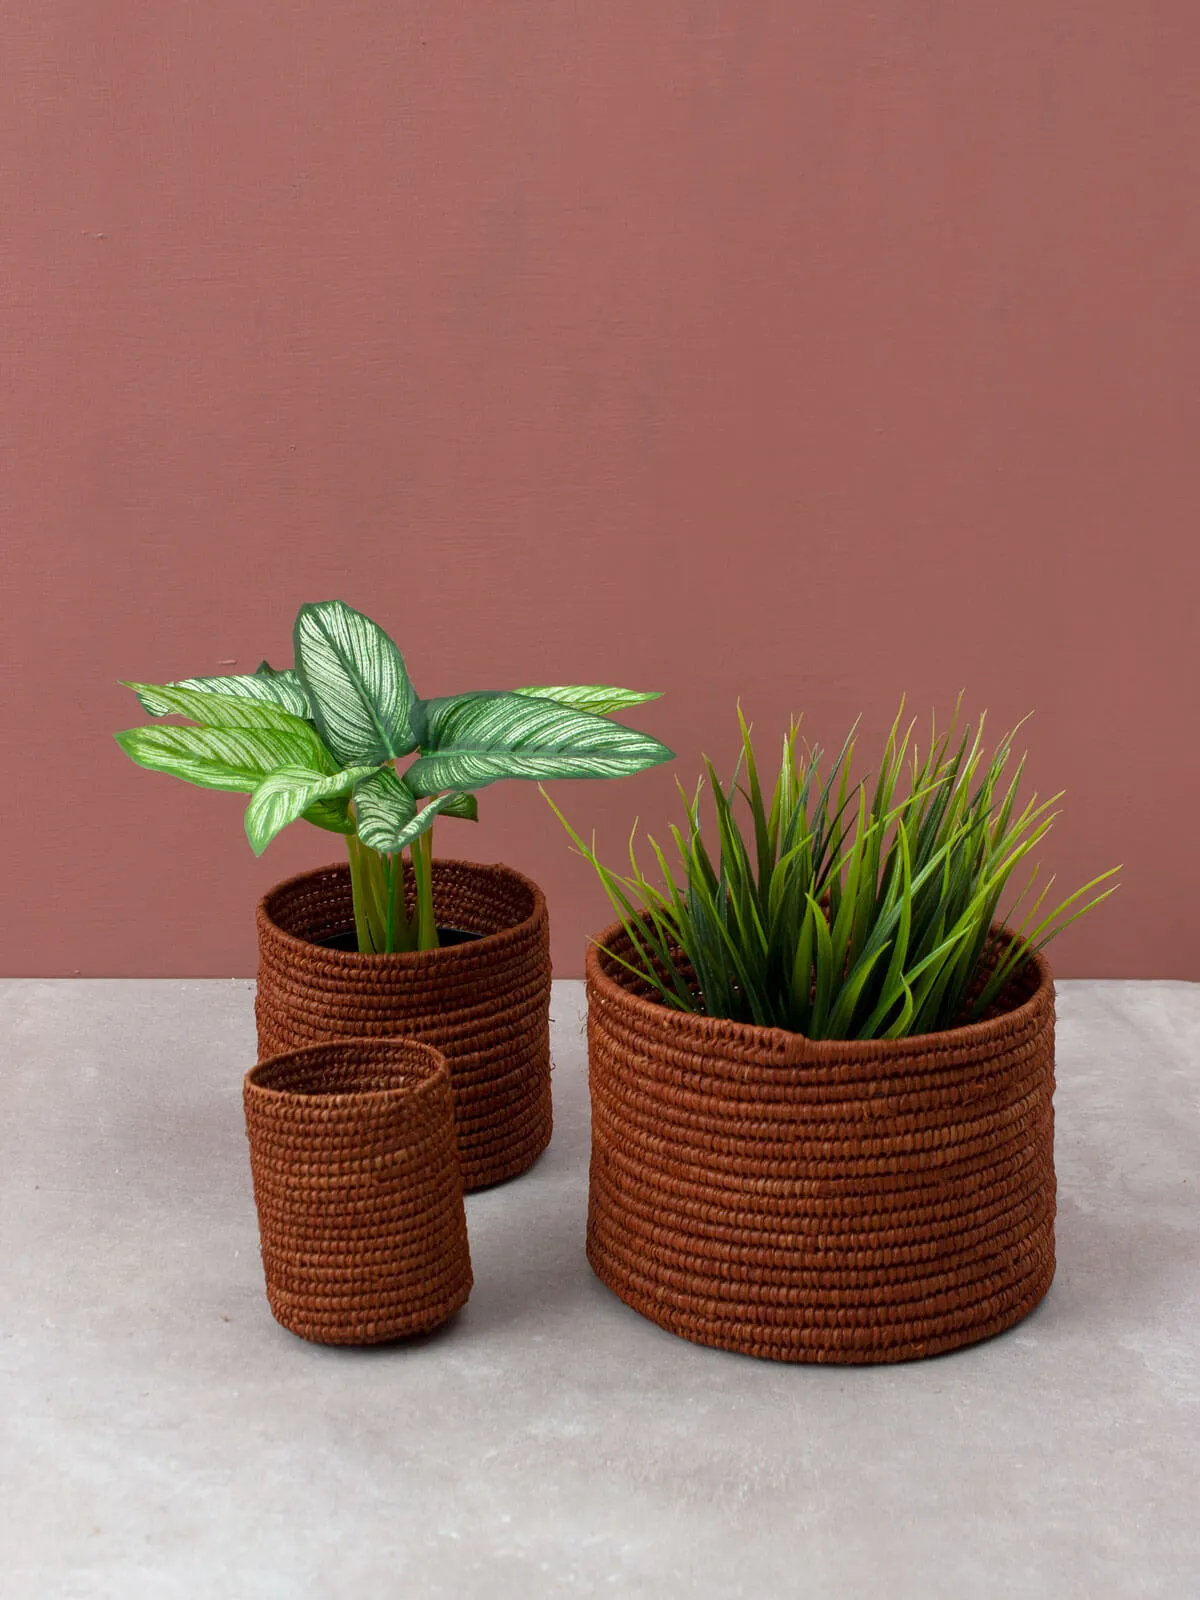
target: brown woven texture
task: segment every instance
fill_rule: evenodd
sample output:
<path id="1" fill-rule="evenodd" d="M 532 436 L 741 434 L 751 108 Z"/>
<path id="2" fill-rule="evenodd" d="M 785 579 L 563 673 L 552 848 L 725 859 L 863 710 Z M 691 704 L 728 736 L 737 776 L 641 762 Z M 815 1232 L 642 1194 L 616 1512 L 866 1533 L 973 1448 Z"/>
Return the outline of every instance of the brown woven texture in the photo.
<path id="1" fill-rule="evenodd" d="M 445 1054 L 450 1066 L 460 1160 L 468 1191 L 524 1173 L 548 1144 L 552 1129 L 549 1038 L 550 964 L 548 919 L 543 894 L 534 883 L 507 867 L 435 859 L 432 871 L 437 922 L 486 935 L 478 940 L 433 951 L 385 955 L 344 954 L 313 942 L 354 928 L 349 867 L 333 866 L 295 877 L 270 890 L 257 909 L 259 968 L 256 1010 L 260 1059 L 329 1038 L 409 1036 L 430 1043 Z"/>
<path id="2" fill-rule="evenodd" d="M 256 1066 L 245 1077 L 244 1102 L 268 1299 L 277 1321 L 305 1339 L 330 1344 L 373 1344 L 435 1328 L 466 1302 L 472 1285 L 461 1177 L 456 1151 L 449 1069 L 440 1053 L 415 1041 L 365 1039 L 319 1045 L 277 1056 Z"/>
<path id="3" fill-rule="evenodd" d="M 1050 970 L 1041 957 L 1024 966 L 989 1018 L 954 1030 L 893 1041 L 829 1041 L 668 1010 L 597 946 L 628 956 L 628 940 L 618 923 L 601 934 L 587 958 L 589 1063 L 593 1127 L 587 1249 L 593 1269 L 629 1306 L 678 1335 L 703 1344 L 789 1362 L 887 1363 L 931 1355 L 994 1335 L 1024 1317 L 1046 1293 L 1054 1272 L 1055 1179 L 1053 1163 L 1054 995 Z"/>

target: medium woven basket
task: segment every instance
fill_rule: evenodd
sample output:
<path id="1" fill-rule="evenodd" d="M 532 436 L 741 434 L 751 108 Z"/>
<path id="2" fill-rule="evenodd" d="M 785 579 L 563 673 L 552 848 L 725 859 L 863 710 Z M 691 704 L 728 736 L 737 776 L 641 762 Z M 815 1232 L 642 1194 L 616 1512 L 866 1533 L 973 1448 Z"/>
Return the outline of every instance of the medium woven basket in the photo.
<path id="1" fill-rule="evenodd" d="M 278 1322 L 304 1339 L 329 1344 L 374 1344 L 435 1328 L 466 1302 L 472 1285 L 461 1176 L 456 1153 L 450 1074 L 440 1053 L 415 1041 L 365 1039 L 319 1045 L 277 1056 L 254 1067 L 245 1077 L 244 1103 L 268 1300 Z"/>
<path id="2" fill-rule="evenodd" d="M 552 1128 L 549 1039 L 550 964 L 548 920 L 543 894 L 534 883 L 507 867 L 436 859 L 433 864 L 434 907 L 438 923 L 483 934 L 478 940 L 430 951 L 385 955 L 349 953 L 323 947 L 318 941 L 354 929 L 349 868 L 333 866 L 292 878 L 269 891 L 257 908 L 259 967 L 256 1007 L 260 1059 L 325 1039 L 405 1035 L 428 1042 L 444 1053 L 450 1065 L 460 1161 L 467 1190 L 500 1182 L 526 1170 L 549 1143 Z"/>
<path id="3" fill-rule="evenodd" d="M 1044 1297 L 1054 1273 L 1055 1178 L 1053 1165 L 1054 993 L 1049 968 L 1040 956 L 1023 966 L 990 1017 L 947 1032 L 890 1041 L 826 1041 L 667 1009 L 599 947 L 629 956 L 628 937 L 617 923 L 601 934 L 586 958 L 592 1140 L 587 1252 L 594 1270 L 627 1304 L 664 1328 L 698 1343 L 788 1362 L 888 1363 L 936 1354 L 994 1335 L 1024 1317 Z"/>

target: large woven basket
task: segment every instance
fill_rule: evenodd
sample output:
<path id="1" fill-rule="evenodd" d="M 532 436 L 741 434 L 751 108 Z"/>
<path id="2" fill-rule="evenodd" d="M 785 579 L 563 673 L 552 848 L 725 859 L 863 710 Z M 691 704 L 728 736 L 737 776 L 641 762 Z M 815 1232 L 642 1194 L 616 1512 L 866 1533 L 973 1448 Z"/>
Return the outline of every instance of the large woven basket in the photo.
<path id="1" fill-rule="evenodd" d="M 456 1153 L 450 1076 L 444 1057 L 427 1045 L 398 1039 L 350 1041 L 320 1045 L 274 1057 L 250 1070 L 245 1079 L 244 1102 L 268 1299 L 277 1321 L 306 1340 L 334 1344 L 373 1344 L 436 1328 L 466 1301 L 472 1285 L 461 1176 Z"/>
<path id="2" fill-rule="evenodd" d="M 325 948 L 318 941 L 354 928 L 349 868 L 333 866 L 292 878 L 269 891 L 257 908 L 259 968 L 256 1010 L 260 1059 L 325 1039 L 404 1035 L 428 1042 L 444 1053 L 450 1065 L 460 1161 L 467 1190 L 500 1182 L 528 1169 L 551 1137 L 549 1009 L 551 975 L 547 910 L 539 887 L 508 867 L 436 859 L 433 865 L 434 906 L 438 922 L 484 935 L 476 940 L 431 951 L 369 956 Z"/>
<path id="3" fill-rule="evenodd" d="M 625 1302 L 660 1326 L 702 1344 L 784 1361 L 858 1363 L 891 1362 L 932 1355 L 994 1335 L 1024 1317 L 1044 1297 L 1054 1273 L 1055 1178 L 1053 1165 L 1054 995 L 1050 970 L 1040 957 L 1024 966 L 989 1018 L 951 1031 L 893 1041 L 833 1042 L 673 1011 L 657 1003 L 601 947 L 628 956 L 628 940 L 618 923 L 600 935 L 587 960 L 592 1143 L 587 1249 L 593 1269 Z"/>

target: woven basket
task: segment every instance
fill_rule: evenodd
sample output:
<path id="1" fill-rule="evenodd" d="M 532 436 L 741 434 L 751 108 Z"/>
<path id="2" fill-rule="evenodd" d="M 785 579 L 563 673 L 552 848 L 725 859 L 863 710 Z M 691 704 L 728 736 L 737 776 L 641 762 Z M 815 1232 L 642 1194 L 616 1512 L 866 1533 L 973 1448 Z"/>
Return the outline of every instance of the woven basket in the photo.
<path id="1" fill-rule="evenodd" d="M 1054 1273 L 1055 1178 L 1053 1165 L 1054 995 L 1050 970 L 1041 956 L 1024 966 L 986 1020 L 945 1032 L 892 1041 L 814 1041 L 791 1033 L 676 1012 L 660 1004 L 598 946 L 629 956 L 628 938 L 618 923 L 601 934 L 587 958 L 589 1061 L 593 1127 L 587 1250 L 593 1269 L 626 1303 L 662 1327 L 698 1343 L 788 1362 L 885 1363 L 932 1355 L 994 1335 L 1022 1318 L 1044 1297 Z"/>
<path id="2" fill-rule="evenodd" d="M 549 1029 L 550 969 L 548 917 L 539 887 L 510 868 L 436 859 L 433 864 L 434 907 L 438 923 L 483 934 L 478 940 L 431 951 L 369 956 L 328 949 L 315 942 L 354 928 L 349 868 L 333 866 L 292 878 L 268 892 L 257 909 L 259 968 L 256 1010 L 260 1059 L 325 1039 L 405 1035 L 428 1042 L 444 1053 L 450 1065 L 460 1161 L 467 1190 L 500 1182 L 526 1170 L 549 1143 L 551 1132 Z"/>
<path id="3" fill-rule="evenodd" d="M 319 1045 L 277 1056 L 254 1067 L 245 1077 L 244 1102 L 268 1299 L 277 1321 L 306 1340 L 334 1344 L 373 1344 L 435 1328 L 466 1302 L 472 1285 L 461 1176 L 456 1154 L 450 1074 L 440 1053 L 416 1041 L 366 1039 Z"/>

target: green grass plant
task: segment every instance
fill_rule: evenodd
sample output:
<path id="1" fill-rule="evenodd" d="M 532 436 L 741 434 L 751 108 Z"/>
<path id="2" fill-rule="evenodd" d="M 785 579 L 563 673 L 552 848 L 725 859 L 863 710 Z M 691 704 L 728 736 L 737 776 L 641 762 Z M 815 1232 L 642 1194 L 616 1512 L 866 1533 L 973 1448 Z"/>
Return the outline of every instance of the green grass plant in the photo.
<path id="1" fill-rule="evenodd" d="M 1048 910 L 1049 881 L 1037 892 L 1038 869 L 1028 860 L 1054 822 L 1058 799 L 1018 801 L 1027 758 L 1013 761 L 1014 729 L 985 754 L 983 719 L 960 735 L 958 713 L 945 733 L 933 726 L 923 754 L 901 707 L 871 781 L 852 781 L 858 724 L 825 772 L 821 750 L 802 744 L 794 721 L 783 739 L 779 772 L 769 797 L 761 785 L 751 732 L 739 709 L 740 753 L 732 782 L 724 786 L 709 760 L 694 794 L 680 787 L 685 822 L 671 826 L 669 849 L 647 838 L 657 871 L 654 881 L 644 872 L 631 834 L 627 874 L 607 868 L 550 801 L 580 854 L 595 868 L 628 936 L 628 953 L 608 953 L 671 1008 L 796 1032 L 818 1040 L 894 1038 L 943 1030 L 981 1017 L 1028 958 L 1115 890 L 1113 867 Z M 990 933 L 1003 904 L 1011 940 L 997 944 Z M 702 808 L 715 832 L 716 852 L 707 847 Z"/>

